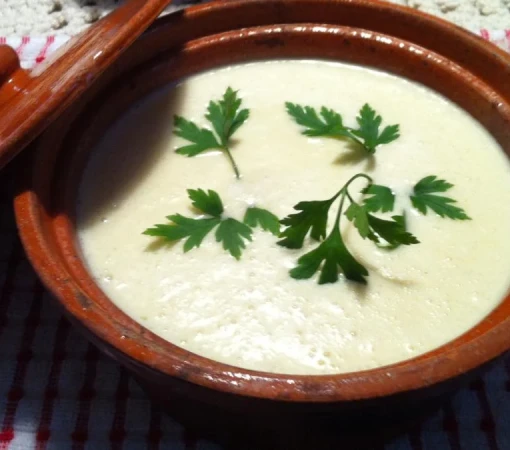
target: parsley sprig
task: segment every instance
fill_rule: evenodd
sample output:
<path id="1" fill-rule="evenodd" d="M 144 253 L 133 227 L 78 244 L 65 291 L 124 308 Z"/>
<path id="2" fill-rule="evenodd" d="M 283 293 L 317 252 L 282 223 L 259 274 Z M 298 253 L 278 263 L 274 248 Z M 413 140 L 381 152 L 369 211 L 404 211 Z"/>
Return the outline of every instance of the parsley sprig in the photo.
<path id="1" fill-rule="evenodd" d="M 155 237 L 159 237 L 171 242 L 186 239 L 183 247 L 184 253 L 200 246 L 205 237 L 216 228 L 215 237 L 216 241 L 222 244 L 223 249 L 227 251 L 239 261 L 243 250 L 246 246 L 246 241 L 252 241 L 253 228 L 257 226 L 276 235 L 280 233 L 279 219 L 275 215 L 264 209 L 256 207 L 247 208 L 243 222 L 236 219 L 224 216 L 224 206 L 218 193 L 214 190 L 188 189 L 188 196 L 195 208 L 201 213 L 203 217 L 191 218 L 178 214 L 167 216 L 171 224 L 157 224 L 145 230 L 143 234 Z"/>
<path id="2" fill-rule="evenodd" d="M 350 252 L 341 236 L 340 225 L 342 214 L 351 221 L 363 239 L 369 239 L 378 244 L 385 244 L 392 247 L 415 244 L 419 242 L 413 235 L 406 230 L 403 216 L 395 215 L 389 221 L 371 214 L 371 212 L 392 210 L 394 205 L 394 195 L 388 187 L 373 184 L 372 178 L 365 174 L 361 173 L 352 177 L 334 196 L 327 200 L 300 202 L 294 208 L 300 213 L 288 215 L 280 222 L 286 227 L 281 234 L 282 239 L 277 244 L 294 249 L 301 248 L 308 233 L 312 239 L 321 242 L 318 247 L 300 257 L 295 268 L 291 269 L 290 276 L 296 279 L 309 279 L 320 269 L 319 284 L 336 282 L 339 277 L 339 268 L 347 279 L 365 284 L 368 271 Z M 363 198 L 363 202 L 356 202 L 349 191 L 350 185 L 359 178 L 365 179 L 369 185 L 360 192 L 370 197 Z M 326 238 L 326 232 L 329 210 L 337 198 L 340 198 L 339 206 L 332 230 Z M 344 212 L 346 200 L 350 203 Z"/>
<path id="3" fill-rule="evenodd" d="M 434 175 L 430 175 L 420 180 L 413 188 L 413 194 L 410 198 L 413 206 L 423 215 L 427 214 L 429 208 L 441 217 L 447 217 L 454 220 L 470 220 L 471 218 L 466 214 L 464 210 L 454 205 L 456 200 L 441 195 L 437 195 L 437 193 L 445 192 L 451 189 L 454 185 L 446 181 L 439 179 Z"/>
<path id="4" fill-rule="evenodd" d="M 291 269 L 290 276 L 296 279 L 309 279 L 320 269 L 318 284 L 333 283 L 339 279 L 339 269 L 347 279 L 365 284 L 368 271 L 350 252 L 343 239 L 340 230 L 340 223 L 343 214 L 350 221 L 363 239 L 369 239 L 379 246 L 391 250 L 403 245 L 410 245 L 419 243 L 418 239 L 407 230 L 405 213 L 394 215 L 388 221 L 371 213 L 380 212 L 386 213 L 393 211 L 395 206 L 395 195 L 389 187 L 375 184 L 370 176 L 360 173 L 353 176 L 332 198 L 321 201 L 303 201 L 294 206 L 298 213 L 292 214 L 280 221 L 286 227 L 280 235 L 281 239 L 277 244 L 292 249 L 303 248 L 305 238 L 309 234 L 310 238 L 321 243 L 318 247 L 300 257 L 295 268 Z M 421 180 L 413 187 L 413 195 L 410 196 L 412 205 L 421 213 L 425 215 L 429 208 L 440 216 L 456 220 L 470 220 L 464 210 L 453 204 L 456 200 L 436 194 L 451 189 L 454 185 L 431 174 Z M 355 201 L 349 190 L 350 185 L 356 180 L 362 178 L 369 184 L 359 192 L 363 195 L 360 201 Z M 339 197 L 339 206 L 332 230 L 326 237 L 329 210 Z M 350 205 L 345 208 L 346 202 Z"/>
<path id="5" fill-rule="evenodd" d="M 230 148 L 230 140 L 233 135 L 243 124 L 249 118 L 249 109 L 240 109 L 242 101 L 238 96 L 238 91 L 234 91 L 229 86 L 219 101 L 210 101 L 205 117 L 211 124 L 216 134 L 206 128 L 200 128 L 193 122 L 188 120 L 181 116 L 174 116 L 174 134 L 183 138 L 192 143 L 181 147 L 176 150 L 177 153 L 191 157 L 195 156 L 207 150 L 216 149 L 222 150 L 227 156 L 233 168 L 237 179 L 241 178 L 239 169 L 232 155 Z"/>
<path id="6" fill-rule="evenodd" d="M 387 144 L 395 140 L 399 137 L 399 125 L 391 125 L 387 126 L 381 131 L 382 118 L 370 105 L 366 104 L 361 108 L 357 117 L 358 128 L 353 128 L 345 126 L 341 115 L 337 112 L 323 106 L 318 113 L 313 107 L 307 106 L 303 106 L 289 102 L 285 103 L 288 114 L 299 124 L 305 127 L 301 134 L 312 137 L 349 138 L 365 148 L 368 153 L 374 154 L 378 145 Z"/>
<path id="7" fill-rule="evenodd" d="M 417 239 L 405 229 L 405 222 L 401 220 L 401 216 L 393 216 L 391 220 L 386 220 L 375 216 L 370 212 L 393 209 L 394 196 L 390 189 L 384 186 L 374 185 L 372 179 L 367 174 L 359 173 L 351 178 L 334 196 L 327 200 L 302 202 L 293 207 L 300 213 L 288 215 L 280 222 L 286 227 L 281 234 L 282 239 L 277 243 L 288 248 L 301 248 L 308 233 L 312 239 L 321 242 L 318 247 L 300 257 L 297 262 L 297 266 L 290 271 L 290 277 L 297 279 L 304 279 L 311 278 L 320 268 L 319 284 L 334 283 L 338 280 L 339 268 L 347 279 L 365 284 L 368 271 L 351 253 L 345 244 L 340 231 L 340 222 L 343 214 L 352 222 L 363 239 L 367 238 L 377 243 L 384 241 L 389 245 L 414 244 L 418 243 Z M 369 184 L 362 192 L 369 195 L 361 204 L 355 201 L 349 191 L 349 186 L 358 178 L 364 178 Z M 326 238 L 326 230 L 330 208 L 339 197 L 340 202 L 332 230 Z M 346 201 L 351 203 L 344 213 Z"/>

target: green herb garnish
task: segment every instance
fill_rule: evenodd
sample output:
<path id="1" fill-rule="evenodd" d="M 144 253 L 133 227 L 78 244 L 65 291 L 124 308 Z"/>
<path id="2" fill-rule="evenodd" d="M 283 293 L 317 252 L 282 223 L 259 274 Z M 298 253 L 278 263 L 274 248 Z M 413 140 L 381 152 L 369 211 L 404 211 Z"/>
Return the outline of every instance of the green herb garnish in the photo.
<path id="1" fill-rule="evenodd" d="M 300 257 L 297 262 L 297 266 L 290 271 L 291 278 L 300 279 L 306 279 L 312 277 L 320 268 L 319 284 L 333 283 L 338 280 L 339 268 L 347 279 L 365 284 L 368 273 L 367 269 L 355 259 L 344 243 L 340 230 L 340 224 L 343 213 L 352 222 L 362 238 L 367 238 L 378 244 L 384 244 L 389 247 L 414 244 L 420 242 L 412 234 L 406 231 L 404 216 L 393 216 L 390 221 L 371 215 L 372 211 L 388 211 L 393 209 L 394 199 L 391 189 L 384 186 L 372 185 L 372 180 L 367 174 L 357 174 L 350 179 L 335 195 L 328 200 L 301 202 L 294 207 L 299 213 L 289 215 L 280 222 L 287 227 L 281 234 L 282 239 L 277 243 L 288 248 L 301 248 L 308 233 L 313 240 L 322 241 L 317 248 Z M 370 184 L 360 192 L 371 196 L 357 203 L 350 194 L 349 189 L 350 183 L 359 178 L 363 178 Z M 329 211 L 332 205 L 340 197 L 339 208 L 330 234 L 325 238 Z M 351 204 L 344 212 L 344 207 L 346 200 Z"/>
<path id="2" fill-rule="evenodd" d="M 365 277 L 369 275 L 367 269 L 354 258 L 345 245 L 339 229 L 338 219 L 335 223 L 334 228 L 326 239 L 315 249 L 299 258 L 297 266 L 290 271 L 291 277 L 297 279 L 306 279 L 311 278 L 323 263 L 318 282 L 319 284 L 332 283 L 338 281 L 338 269 L 340 268 L 347 279 L 361 283 L 366 284 Z"/>
<path id="3" fill-rule="evenodd" d="M 222 243 L 223 249 L 229 252 L 232 256 L 238 260 L 240 259 L 242 250 L 245 248 L 245 242 L 243 239 L 250 241 L 252 240 L 252 229 L 244 223 L 232 218 L 227 218 L 221 220 L 215 234 L 216 241 Z"/>
<path id="4" fill-rule="evenodd" d="M 390 246 L 394 248 L 400 245 L 407 245 L 419 243 L 419 241 L 411 234 L 406 231 L 405 226 L 405 220 L 403 216 L 395 215 L 389 220 L 382 219 L 369 213 L 365 206 L 352 202 L 345 212 L 345 216 L 351 221 L 356 228 L 363 239 L 368 238 L 377 244 L 381 244 L 381 239 Z"/>
<path id="5" fill-rule="evenodd" d="M 413 195 L 410 196 L 412 204 L 420 213 L 426 215 L 429 208 L 441 217 L 447 217 L 456 220 L 470 220 L 471 218 L 467 215 L 463 209 L 453 205 L 457 201 L 451 198 L 439 195 L 435 195 L 436 193 L 445 192 L 452 188 L 453 184 L 447 182 L 447 181 L 439 179 L 433 174 L 422 179 L 414 186 Z"/>
<path id="6" fill-rule="evenodd" d="M 245 109 L 239 110 L 242 100 L 237 96 L 237 92 L 228 87 L 221 100 L 215 101 L 210 101 L 205 118 L 211 123 L 216 135 L 210 130 L 205 128 L 199 128 L 195 123 L 177 115 L 174 118 L 175 134 L 193 143 L 176 149 L 177 153 L 191 157 L 195 156 L 207 150 L 216 149 L 222 150 L 227 156 L 230 161 L 235 173 L 237 179 L 240 179 L 240 172 L 230 150 L 230 140 L 233 135 L 239 128 L 249 118 L 249 110 Z"/>
<path id="7" fill-rule="evenodd" d="M 306 127 L 302 134 L 312 137 L 349 138 L 356 142 L 365 148 L 368 153 L 374 154 L 377 146 L 383 144 L 387 144 L 395 140 L 399 137 L 399 125 L 393 125 L 387 126 L 380 132 L 380 128 L 382 121 L 382 117 L 375 112 L 367 103 L 361 108 L 357 117 L 358 128 L 352 128 L 345 126 L 341 115 L 334 110 L 322 107 L 319 114 L 313 107 L 307 106 L 303 106 L 289 102 L 285 103 L 288 114 L 300 125 Z"/>
<path id="8" fill-rule="evenodd" d="M 291 277 L 298 279 L 309 279 L 319 271 L 318 284 L 338 282 L 340 272 L 348 280 L 366 284 L 369 271 L 351 253 L 343 239 L 340 226 L 343 216 L 350 221 L 361 238 L 368 239 L 381 248 L 392 250 L 402 245 L 410 245 L 419 243 L 418 239 L 407 230 L 405 211 L 387 218 L 378 217 L 373 213 L 392 213 L 395 207 L 395 195 L 391 188 L 374 183 L 369 175 L 361 173 L 354 175 L 332 198 L 319 201 L 305 201 L 297 203 L 293 208 L 297 211 L 281 220 L 268 210 L 255 206 L 247 207 L 243 221 L 224 216 L 224 206 L 218 193 L 212 190 L 191 189 L 187 191 L 193 206 L 201 215 L 195 218 L 186 217 L 179 214 L 168 216 L 169 224 L 157 224 L 145 230 L 143 234 L 162 238 L 168 241 L 185 240 L 183 247 L 184 252 L 200 246 L 207 235 L 215 230 L 215 240 L 238 261 L 247 242 L 252 240 L 253 229 L 259 227 L 279 237 L 278 245 L 291 249 L 301 249 L 307 237 L 318 242 L 317 247 L 298 258 L 296 267 L 290 270 Z M 323 106 L 319 112 L 312 107 L 286 102 L 287 113 L 300 125 L 304 127 L 302 134 L 313 137 L 347 138 L 362 146 L 372 156 L 379 145 L 391 143 L 399 137 L 399 124 L 381 127 L 382 117 L 368 104 L 363 105 L 356 118 L 358 128 L 345 127 L 341 114 Z M 242 101 L 229 86 L 219 101 L 210 101 L 205 118 L 210 122 L 212 129 L 200 128 L 193 122 L 176 115 L 174 119 L 174 134 L 188 140 L 190 144 L 178 148 L 175 152 L 191 157 L 212 149 L 222 150 L 230 161 L 237 179 L 241 178 L 239 170 L 230 150 L 232 136 L 249 117 L 249 109 L 240 109 Z M 459 220 L 471 219 L 464 210 L 454 205 L 456 200 L 438 194 L 448 191 L 454 185 L 431 174 L 416 183 L 410 196 L 412 205 L 425 216 L 429 209 L 443 217 Z M 352 183 L 358 179 L 365 179 L 366 186 L 358 192 L 355 200 L 350 191 Z M 328 217 L 332 206 L 338 200 L 338 209 L 331 229 L 328 234 Z M 280 223 L 285 228 L 280 233 Z"/>
<path id="9" fill-rule="evenodd" d="M 267 210 L 261 208 L 255 207 L 249 207 L 246 211 L 244 218 L 244 223 L 252 228 L 260 226 L 263 230 L 268 231 L 278 237 L 280 233 L 280 225 L 279 218 L 272 213 Z"/>
<path id="10" fill-rule="evenodd" d="M 380 247 L 391 250 L 403 245 L 419 244 L 418 239 L 407 230 L 405 213 L 394 215 L 389 220 L 374 216 L 374 212 L 392 212 L 395 204 L 395 195 L 389 187 L 375 184 L 368 175 L 361 173 L 352 177 L 334 196 L 327 200 L 301 202 L 294 206 L 299 213 L 289 215 L 280 222 L 286 227 L 280 235 L 281 239 L 278 244 L 291 249 L 301 249 L 308 233 L 312 239 L 321 242 L 318 247 L 300 257 L 297 262 L 297 266 L 290 271 L 291 278 L 300 279 L 309 279 L 320 269 L 318 284 L 337 282 L 340 269 L 347 279 L 365 284 L 368 273 L 367 269 L 353 257 L 346 246 L 340 231 L 340 224 L 342 213 L 352 223 L 362 238 L 371 240 Z M 411 197 L 412 205 L 424 215 L 428 207 L 442 217 L 461 220 L 470 219 L 462 209 L 451 204 L 456 200 L 433 194 L 451 189 L 452 184 L 431 175 L 420 180 L 414 187 L 414 193 Z M 364 196 L 356 202 L 349 191 L 350 183 L 359 178 L 365 179 L 369 184 L 359 192 Z M 339 208 L 330 234 L 326 237 L 326 232 L 329 210 L 337 198 L 340 198 Z M 346 199 L 350 205 L 343 211 Z"/>
<path id="11" fill-rule="evenodd" d="M 371 197 L 364 198 L 363 202 L 364 206 L 367 211 L 376 212 L 380 211 L 383 212 L 388 212 L 394 209 L 395 196 L 392 190 L 385 186 L 370 184 L 367 188 L 363 189 L 362 193 Z"/>
<path id="12" fill-rule="evenodd" d="M 310 231 L 310 236 L 317 241 L 322 240 L 326 235 L 327 218 L 329 210 L 332 204 L 341 193 L 338 193 L 328 200 L 320 201 L 307 201 L 301 202 L 294 206 L 294 209 L 301 212 L 295 214 L 291 214 L 279 222 L 287 228 L 282 232 L 280 237 L 285 238 L 277 243 L 285 247 L 293 249 L 298 249 L 302 247 L 306 236 Z"/>
<path id="13" fill-rule="evenodd" d="M 188 218 L 179 214 L 167 216 L 171 224 L 157 224 L 145 230 L 142 234 L 162 238 L 171 242 L 186 238 L 183 248 L 184 252 L 200 246 L 204 238 L 216 227 L 215 238 L 217 242 L 221 242 L 223 249 L 227 251 L 235 258 L 239 260 L 243 250 L 246 246 L 246 241 L 251 241 L 253 228 L 258 225 L 274 234 L 279 234 L 279 227 L 278 218 L 265 209 L 250 206 L 245 213 L 244 223 L 233 218 L 224 217 L 224 206 L 218 193 L 213 190 L 205 191 L 201 189 L 188 189 L 188 194 L 193 206 L 201 213 L 209 217 Z"/>

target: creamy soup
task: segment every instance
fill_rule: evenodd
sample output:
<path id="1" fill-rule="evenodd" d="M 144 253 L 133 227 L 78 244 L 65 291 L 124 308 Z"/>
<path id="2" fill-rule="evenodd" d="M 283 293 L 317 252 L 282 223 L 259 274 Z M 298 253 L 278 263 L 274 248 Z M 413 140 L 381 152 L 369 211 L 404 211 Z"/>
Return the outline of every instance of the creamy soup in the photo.
<path id="1" fill-rule="evenodd" d="M 81 186 L 77 216 L 80 240 L 86 262 L 98 285 L 120 309 L 164 339 L 200 355 L 235 366 L 278 373 L 305 374 L 339 373 L 374 368 L 414 357 L 458 337 L 486 316 L 501 300 L 510 285 L 510 170 L 507 158 L 493 138 L 467 114 L 442 97 L 420 85 L 375 70 L 321 61 L 275 61 L 240 65 L 200 74 L 152 95 L 126 113 L 104 137 L 87 166 Z M 221 195 L 227 215 L 241 220 L 248 205 L 264 207 L 283 219 L 299 201 L 329 199 L 351 176 L 359 172 L 370 173 L 376 183 L 391 186 L 398 196 L 396 212 L 406 209 L 408 228 L 422 243 L 387 251 L 360 237 L 350 222 L 343 220 L 343 236 L 353 255 L 370 271 L 366 286 L 342 279 L 333 284 L 317 285 L 317 275 L 309 280 L 296 280 L 288 276 L 298 257 L 318 245 L 309 239 L 301 250 L 292 250 L 276 245 L 277 238 L 257 227 L 239 262 L 221 248 L 210 233 L 200 247 L 184 254 L 181 241 L 166 246 L 141 232 L 175 213 L 198 218 L 191 208 L 186 189 L 214 189 Z M 285 101 L 318 107 L 324 105 L 341 112 L 347 125 L 354 126 L 358 109 L 368 101 L 382 116 L 385 124 L 400 124 L 401 138 L 378 148 L 373 159 L 347 141 L 306 137 L 285 111 Z M 243 177 L 237 181 L 225 155 L 215 150 L 190 159 L 174 151 L 188 142 L 173 135 L 173 114 L 179 114 L 204 126 L 209 125 L 203 116 L 210 99 L 219 99 L 229 85 L 238 91 L 251 116 L 235 135 L 232 151 Z M 430 211 L 425 217 L 411 207 L 408 196 L 416 182 L 431 173 L 454 184 L 448 192 L 469 215 L 472 221 L 457 221 L 441 218 Z"/>

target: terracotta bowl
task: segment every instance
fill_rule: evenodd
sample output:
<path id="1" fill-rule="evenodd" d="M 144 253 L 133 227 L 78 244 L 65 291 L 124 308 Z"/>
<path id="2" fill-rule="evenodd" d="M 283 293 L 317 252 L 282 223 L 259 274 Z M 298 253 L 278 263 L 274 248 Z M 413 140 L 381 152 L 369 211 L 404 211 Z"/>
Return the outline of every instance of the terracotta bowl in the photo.
<path id="1" fill-rule="evenodd" d="M 262 59 L 289 58 L 322 58 L 376 67 L 422 83 L 441 93 L 466 110 L 486 127 L 510 155 L 510 57 L 473 35 L 443 21 L 394 5 L 361 0 L 328 1 L 324 0 L 255 0 L 221 2 L 194 7 L 158 21 L 93 85 L 84 98 L 75 104 L 37 140 L 33 148 L 33 157 L 24 174 L 23 185 L 15 200 L 18 227 L 29 258 L 45 284 L 53 293 L 72 322 L 106 353 L 130 370 L 153 397 L 181 414 L 203 412 L 209 422 L 240 419 L 245 422 L 247 416 L 281 424 L 284 419 L 316 418 L 332 412 L 346 417 L 391 416 L 392 412 L 420 410 L 457 386 L 460 380 L 510 349 L 510 295 L 478 325 L 448 344 L 414 359 L 369 371 L 325 376 L 292 376 L 258 372 L 225 365 L 188 352 L 161 339 L 120 311 L 96 285 L 84 265 L 75 235 L 74 208 L 78 184 L 90 150 L 114 120 L 133 103 L 158 88 L 197 72 L 224 65 Z"/>

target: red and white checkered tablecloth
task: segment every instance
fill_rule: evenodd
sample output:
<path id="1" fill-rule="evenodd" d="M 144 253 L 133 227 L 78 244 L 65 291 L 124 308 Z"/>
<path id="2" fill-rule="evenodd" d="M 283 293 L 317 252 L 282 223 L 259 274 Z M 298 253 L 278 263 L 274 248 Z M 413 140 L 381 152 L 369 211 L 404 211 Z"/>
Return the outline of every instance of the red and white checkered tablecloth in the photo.
<path id="1" fill-rule="evenodd" d="M 187 431 L 151 404 L 127 372 L 114 362 L 100 354 L 98 350 L 79 335 L 61 315 L 50 295 L 37 279 L 26 258 L 16 233 L 11 201 L 15 188 L 17 165 L 16 161 L 0 173 L 0 450 L 57 450 L 150 449 L 209 450 L 222 448 Z M 483 376 L 461 391 L 436 414 L 391 440 L 381 441 L 377 448 L 388 450 L 510 450 L 510 354 Z M 0 43 L 7 43 L 18 51 L 24 67 L 32 67 L 68 40 L 67 36 L 51 36 L 47 38 L 19 37 L 0 37 Z M 510 31 L 494 31 L 482 30 L 479 34 L 510 52 Z M 344 438 L 340 435 L 331 441 L 327 448 L 346 450 Z M 283 435 L 278 450 L 293 449 Z M 228 448 L 254 448 L 247 443 L 236 442 Z M 320 447 L 307 445 L 307 449 L 314 450 Z"/>
<path id="2" fill-rule="evenodd" d="M 71 36 L 61 35 L 44 37 L 18 36 L 5 37 L 0 36 L 0 44 L 8 44 L 17 51 L 21 61 L 22 67 L 27 68 L 31 68 L 45 60 L 46 57 L 55 51 L 69 40 Z M 478 32 L 480 36 L 510 53 L 510 29 L 506 30 L 491 30 L 483 29 Z"/>

